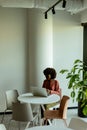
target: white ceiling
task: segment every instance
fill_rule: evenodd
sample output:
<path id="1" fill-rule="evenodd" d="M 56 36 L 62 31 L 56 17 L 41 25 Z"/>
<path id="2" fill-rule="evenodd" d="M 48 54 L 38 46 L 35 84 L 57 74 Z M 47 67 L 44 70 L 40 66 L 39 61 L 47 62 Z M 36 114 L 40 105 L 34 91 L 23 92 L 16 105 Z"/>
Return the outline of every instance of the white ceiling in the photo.
<path id="1" fill-rule="evenodd" d="M 11 7 L 26 8 L 38 8 L 45 9 L 46 10 L 58 1 L 59 0 L 0 0 L 0 6 L 3 7 Z M 66 8 L 62 8 L 62 1 L 54 7 L 56 8 L 54 9 L 59 10 L 65 10 L 72 13 L 73 14 L 74 14 L 84 11 L 86 8 L 87 10 L 87 0 L 66 0 L 67 4 L 66 2 Z"/>

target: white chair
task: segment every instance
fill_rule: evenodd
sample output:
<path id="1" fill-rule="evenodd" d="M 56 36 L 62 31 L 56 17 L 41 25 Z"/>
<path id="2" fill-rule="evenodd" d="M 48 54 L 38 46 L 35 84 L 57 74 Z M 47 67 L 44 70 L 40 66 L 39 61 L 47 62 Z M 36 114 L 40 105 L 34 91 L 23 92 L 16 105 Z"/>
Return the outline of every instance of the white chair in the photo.
<path id="1" fill-rule="evenodd" d="M 2 122 L 3 124 L 5 114 L 8 110 L 12 111 L 12 104 L 13 102 L 17 102 L 18 100 L 17 99 L 19 95 L 17 90 L 15 89 L 13 90 L 9 90 L 5 92 L 6 106 L 6 108 L 2 117 L 1 123 Z"/>
<path id="2" fill-rule="evenodd" d="M 6 130 L 6 128 L 4 124 L 0 124 L 0 130 Z"/>
<path id="3" fill-rule="evenodd" d="M 87 130 L 87 122 L 86 122 L 80 118 L 71 118 L 68 128 L 70 128 L 76 130 Z"/>
<path id="4" fill-rule="evenodd" d="M 29 103 L 25 103 L 15 102 L 17 103 L 13 103 L 12 112 L 13 110 L 12 115 L 12 119 L 11 120 L 14 120 L 19 122 L 19 130 L 20 128 L 20 122 L 28 122 L 26 127 L 27 129 L 32 121 L 33 126 L 34 124 L 35 119 L 39 118 L 38 117 L 38 114 L 37 113 L 33 113 L 32 110 L 31 105 Z M 10 120 L 8 128 L 9 130 L 10 123 L 11 121 Z"/>

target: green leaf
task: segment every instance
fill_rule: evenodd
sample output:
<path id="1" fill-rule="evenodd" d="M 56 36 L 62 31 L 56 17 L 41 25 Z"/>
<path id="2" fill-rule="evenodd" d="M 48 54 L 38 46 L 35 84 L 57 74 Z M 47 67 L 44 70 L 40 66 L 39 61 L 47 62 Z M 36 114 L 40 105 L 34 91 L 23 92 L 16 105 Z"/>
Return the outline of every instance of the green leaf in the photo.
<path id="1" fill-rule="evenodd" d="M 78 65 L 76 65 L 78 64 L 74 65 L 74 69 L 75 67 L 77 70 Z"/>
<path id="2" fill-rule="evenodd" d="M 83 108 L 83 111 L 82 111 L 84 115 L 87 115 L 87 106 L 86 104 Z"/>
<path id="3" fill-rule="evenodd" d="M 87 98 L 87 87 L 85 91 L 85 95 Z"/>
<path id="4" fill-rule="evenodd" d="M 66 77 L 66 79 L 73 77 L 72 76 L 69 72 Z"/>
<path id="5" fill-rule="evenodd" d="M 74 64 L 78 63 L 82 63 L 82 61 L 78 59 L 76 60 L 75 60 Z"/>
<path id="6" fill-rule="evenodd" d="M 87 79 L 83 81 L 84 83 L 84 87 L 86 85 L 87 87 Z"/>
<path id="7" fill-rule="evenodd" d="M 77 98 L 80 103 L 81 99 L 82 101 L 85 100 L 85 92 L 83 91 L 78 91 L 78 98 Z"/>
<path id="8" fill-rule="evenodd" d="M 71 93 L 71 97 L 74 98 L 75 96 L 75 92 L 73 90 Z"/>
<path id="9" fill-rule="evenodd" d="M 68 72 L 68 70 L 65 70 L 63 69 L 59 72 L 63 74 L 66 72 Z"/>
<path id="10" fill-rule="evenodd" d="M 83 77 L 84 75 L 84 79 L 87 79 L 87 71 L 85 71 Z"/>
<path id="11" fill-rule="evenodd" d="M 68 89 L 71 89 L 72 87 L 72 82 L 69 82 Z"/>

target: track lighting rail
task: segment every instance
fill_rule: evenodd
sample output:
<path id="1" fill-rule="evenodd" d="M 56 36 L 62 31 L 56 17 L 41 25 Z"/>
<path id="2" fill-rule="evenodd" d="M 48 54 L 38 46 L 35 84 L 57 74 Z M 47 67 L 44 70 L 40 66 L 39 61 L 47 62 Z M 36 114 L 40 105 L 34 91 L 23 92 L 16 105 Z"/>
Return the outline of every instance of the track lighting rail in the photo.
<path id="1" fill-rule="evenodd" d="M 65 8 L 66 4 L 66 0 L 59 0 L 57 2 L 50 7 L 44 12 L 45 16 L 45 19 L 47 19 L 47 14 L 51 9 L 52 11 L 52 13 L 55 14 L 55 9 L 54 9 L 56 5 L 60 3 L 62 1 L 63 1 L 63 3 L 62 7 Z"/>

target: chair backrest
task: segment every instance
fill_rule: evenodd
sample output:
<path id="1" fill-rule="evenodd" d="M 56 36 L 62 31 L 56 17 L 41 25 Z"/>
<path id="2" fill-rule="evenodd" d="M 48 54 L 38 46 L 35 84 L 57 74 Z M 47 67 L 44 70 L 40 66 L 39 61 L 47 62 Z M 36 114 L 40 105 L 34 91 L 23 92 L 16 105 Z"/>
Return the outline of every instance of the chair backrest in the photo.
<path id="1" fill-rule="evenodd" d="M 0 124 L 0 130 L 6 130 L 6 128 L 4 124 Z"/>
<path id="2" fill-rule="evenodd" d="M 12 115 L 12 119 L 18 121 L 26 121 L 24 122 L 29 121 L 33 121 L 33 115 L 31 105 L 29 103 L 25 103 L 15 102 L 17 103 L 13 103 L 12 112 L 13 110 Z"/>
<path id="3" fill-rule="evenodd" d="M 10 90 L 6 91 L 5 96 L 6 94 L 6 105 L 7 109 L 11 109 L 12 111 L 12 104 L 13 102 L 17 102 L 18 100 L 17 99 L 19 95 L 17 90 L 13 89 L 15 90 Z"/>
<path id="4" fill-rule="evenodd" d="M 71 118 L 70 122 L 68 127 L 75 130 L 87 130 L 87 122 L 86 122 L 83 120 L 79 118 Z"/>
<path id="5" fill-rule="evenodd" d="M 61 118 L 66 119 L 67 117 L 67 113 L 68 101 L 70 98 L 68 96 L 64 95 L 61 100 L 59 108 L 59 111 Z"/>

